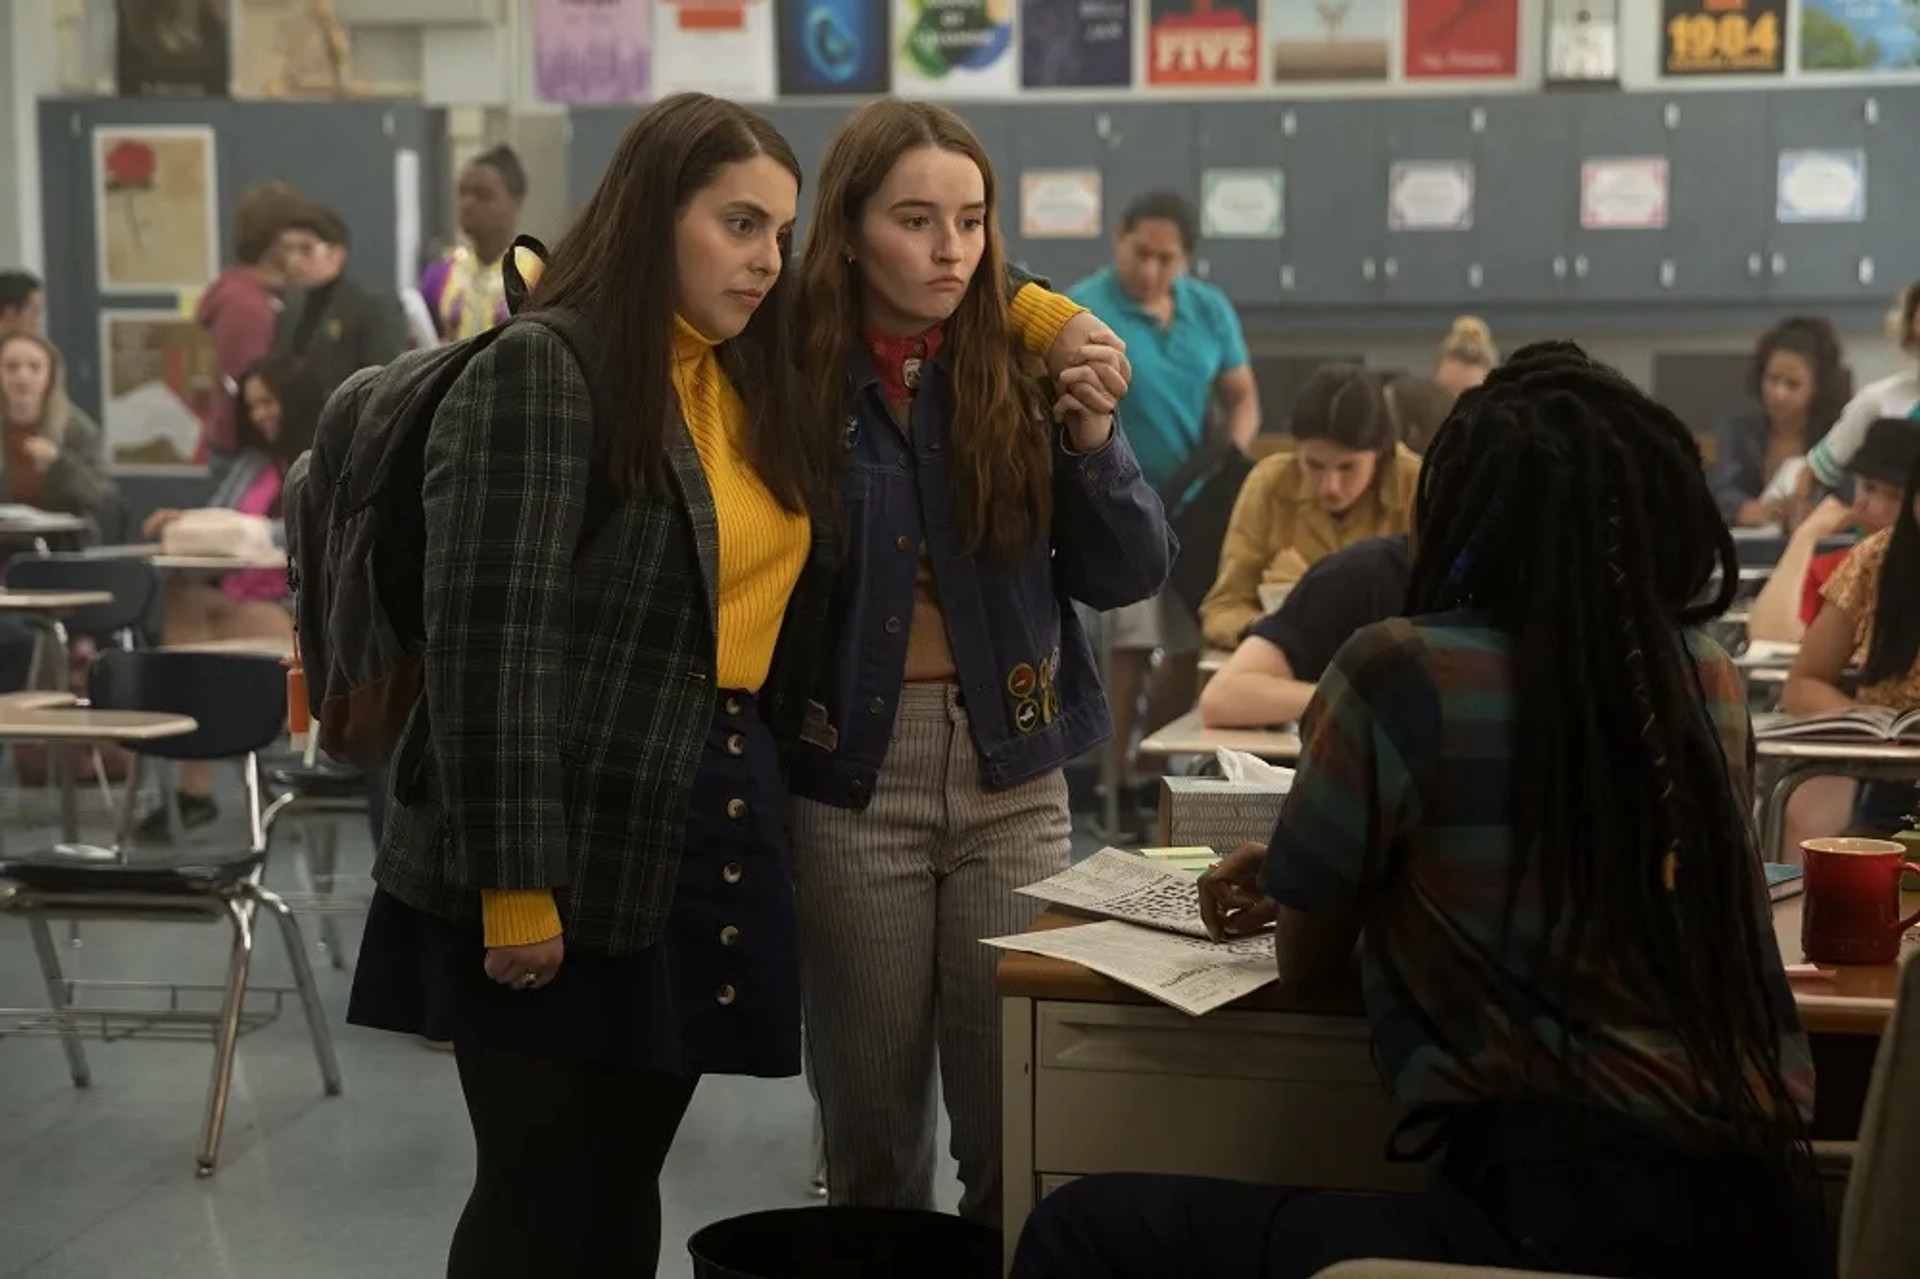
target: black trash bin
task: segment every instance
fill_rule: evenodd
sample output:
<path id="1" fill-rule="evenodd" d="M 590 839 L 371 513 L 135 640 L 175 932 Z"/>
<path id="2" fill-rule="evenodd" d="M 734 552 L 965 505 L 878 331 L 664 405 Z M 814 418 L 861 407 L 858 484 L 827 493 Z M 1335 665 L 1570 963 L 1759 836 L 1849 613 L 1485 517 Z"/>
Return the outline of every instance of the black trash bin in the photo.
<path id="1" fill-rule="evenodd" d="M 917 1210 L 838 1207 L 807 1207 L 759 1212 L 717 1222 L 694 1233 L 688 1244 L 695 1279 L 998 1279 L 1004 1269 L 1000 1233 L 948 1214 Z"/>

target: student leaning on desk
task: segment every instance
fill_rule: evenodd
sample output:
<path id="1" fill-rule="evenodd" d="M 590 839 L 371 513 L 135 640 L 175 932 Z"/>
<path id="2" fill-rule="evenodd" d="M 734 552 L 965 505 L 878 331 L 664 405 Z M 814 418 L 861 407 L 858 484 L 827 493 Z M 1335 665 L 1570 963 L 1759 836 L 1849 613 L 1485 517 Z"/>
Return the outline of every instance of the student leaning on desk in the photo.
<path id="1" fill-rule="evenodd" d="M 1677 418 L 1569 343 L 1530 346 L 1463 399 L 1436 439 L 1421 479 L 1407 618 L 1366 627 L 1332 659 L 1306 716 L 1305 754 L 1270 845 L 1247 845 L 1200 881 L 1204 911 L 1215 929 L 1240 934 L 1273 922 L 1281 986 L 1304 990 L 1340 978 L 1359 944 L 1371 1037 L 1391 1089 L 1412 1111 L 1393 1145 L 1408 1157 L 1435 1156 L 1424 1196 L 1366 1196 L 1168 1176 L 1098 1175 L 1067 1184 L 1039 1204 L 1017 1246 L 1012 1279 L 1138 1279 L 1178 1274 L 1294 1279 L 1346 1259 L 1377 1257 L 1654 1279 L 1831 1276 L 1833 1269 L 1806 1139 L 1814 1086 L 1811 1055 L 1780 960 L 1750 829 L 1750 733 L 1741 681 L 1728 656 L 1696 628 L 1727 609 L 1737 585 L 1735 549 L 1709 494 L 1693 439 Z"/>
<path id="2" fill-rule="evenodd" d="M 1368 540 L 1343 549 L 1314 565 L 1276 610 L 1256 620 L 1229 660 L 1201 691 L 1200 713 L 1207 728 L 1263 727 L 1297 721 L 1313 696 L 1315 684 L 1342 645 L 1360 628 L 1403 613 L 1410 570 L 1408 539 L 1404 534 Z"/>
<path id="3" fill-rule="evenodd" d="M 1829 712 L 1857 705 L 1883 706 L 1902 712 L 1920 708 L 1920 461 L 1912 466 L 1893 525 L 1860 542 L 1824 586 L 1825 605 L 1807 630 L 1782 695 L 1782 708 L 1796 715 Z M 1906 828 L 1915 804 L 1915 786 L 1900 782 L 1862 782 L 1848 831 L 1853 834 L 1883 837 Z M 1843 673 L 1858 664 L 1859 688 L 1851 694 L 1842 688 Z"/>

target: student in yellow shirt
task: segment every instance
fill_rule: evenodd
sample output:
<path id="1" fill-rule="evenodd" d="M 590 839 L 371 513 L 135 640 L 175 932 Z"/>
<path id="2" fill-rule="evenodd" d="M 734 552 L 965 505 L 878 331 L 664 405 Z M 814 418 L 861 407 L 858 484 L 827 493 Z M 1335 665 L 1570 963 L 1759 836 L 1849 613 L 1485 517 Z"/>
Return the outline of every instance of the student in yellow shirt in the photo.
<path id="1" fill-rule="evenodd" d="M 1263 459 L 1249 475 L 1236 501 L 1222 549 L 1218 578 L 1201 605 L 1202 628 L 1207 642 L 1217 648 L 1235 648 L 1262 612 L 1261 585 L 1293 585 L 1316 561 L 1363 540 L 1406 532 L 1421 459 L 1400 443 L 1395 421 L 1377 375 L 1357 365 L 1329 364 L 1316 371 L 1302 390 L 1288 426 L 1296 447 Z"/>

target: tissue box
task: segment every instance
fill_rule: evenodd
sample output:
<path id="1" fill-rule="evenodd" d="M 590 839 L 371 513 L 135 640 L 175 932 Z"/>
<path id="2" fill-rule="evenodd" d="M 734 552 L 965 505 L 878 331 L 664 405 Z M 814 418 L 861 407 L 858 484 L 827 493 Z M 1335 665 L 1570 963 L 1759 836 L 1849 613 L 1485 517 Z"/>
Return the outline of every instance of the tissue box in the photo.
<path id="1" fill-rule="evenodd" d="M 1235 783 L 1216 778 L 1168 776 L 1162 779 L 1157 838 L 1159 845 L 1179 847 L 1211 847 L 1223 856 L 1247 841 L 1266 841 L 1272 834 L 1288 792 L 1288 786 L 1274 783 Z"/>

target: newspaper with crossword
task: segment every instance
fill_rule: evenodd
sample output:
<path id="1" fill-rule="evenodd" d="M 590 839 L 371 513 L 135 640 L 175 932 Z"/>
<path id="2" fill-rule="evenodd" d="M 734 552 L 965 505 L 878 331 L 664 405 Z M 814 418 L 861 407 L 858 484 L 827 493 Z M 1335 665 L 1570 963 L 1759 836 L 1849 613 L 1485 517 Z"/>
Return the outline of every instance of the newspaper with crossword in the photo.
<path id="1" fill-rule="evenodd" d="M 1218 944 L 1119 921 L 1105 921 L 986 940 L 985 944 L 1002 949 L 1038 954 L 1074 963 L 1115 980 L 1191 1016 L 1200 1016 L 1278 980 L 1273 936 L 1268 932 Z"/>
<path id="2" fill-rule="evenodd" d="M 1016 890 L 1024 895 L 1108 918 L 1204 940 L 1208 937 L 1200 912 L 1194 875 L 1118 849 L 1104 848 L 1052 877 Z"/>

